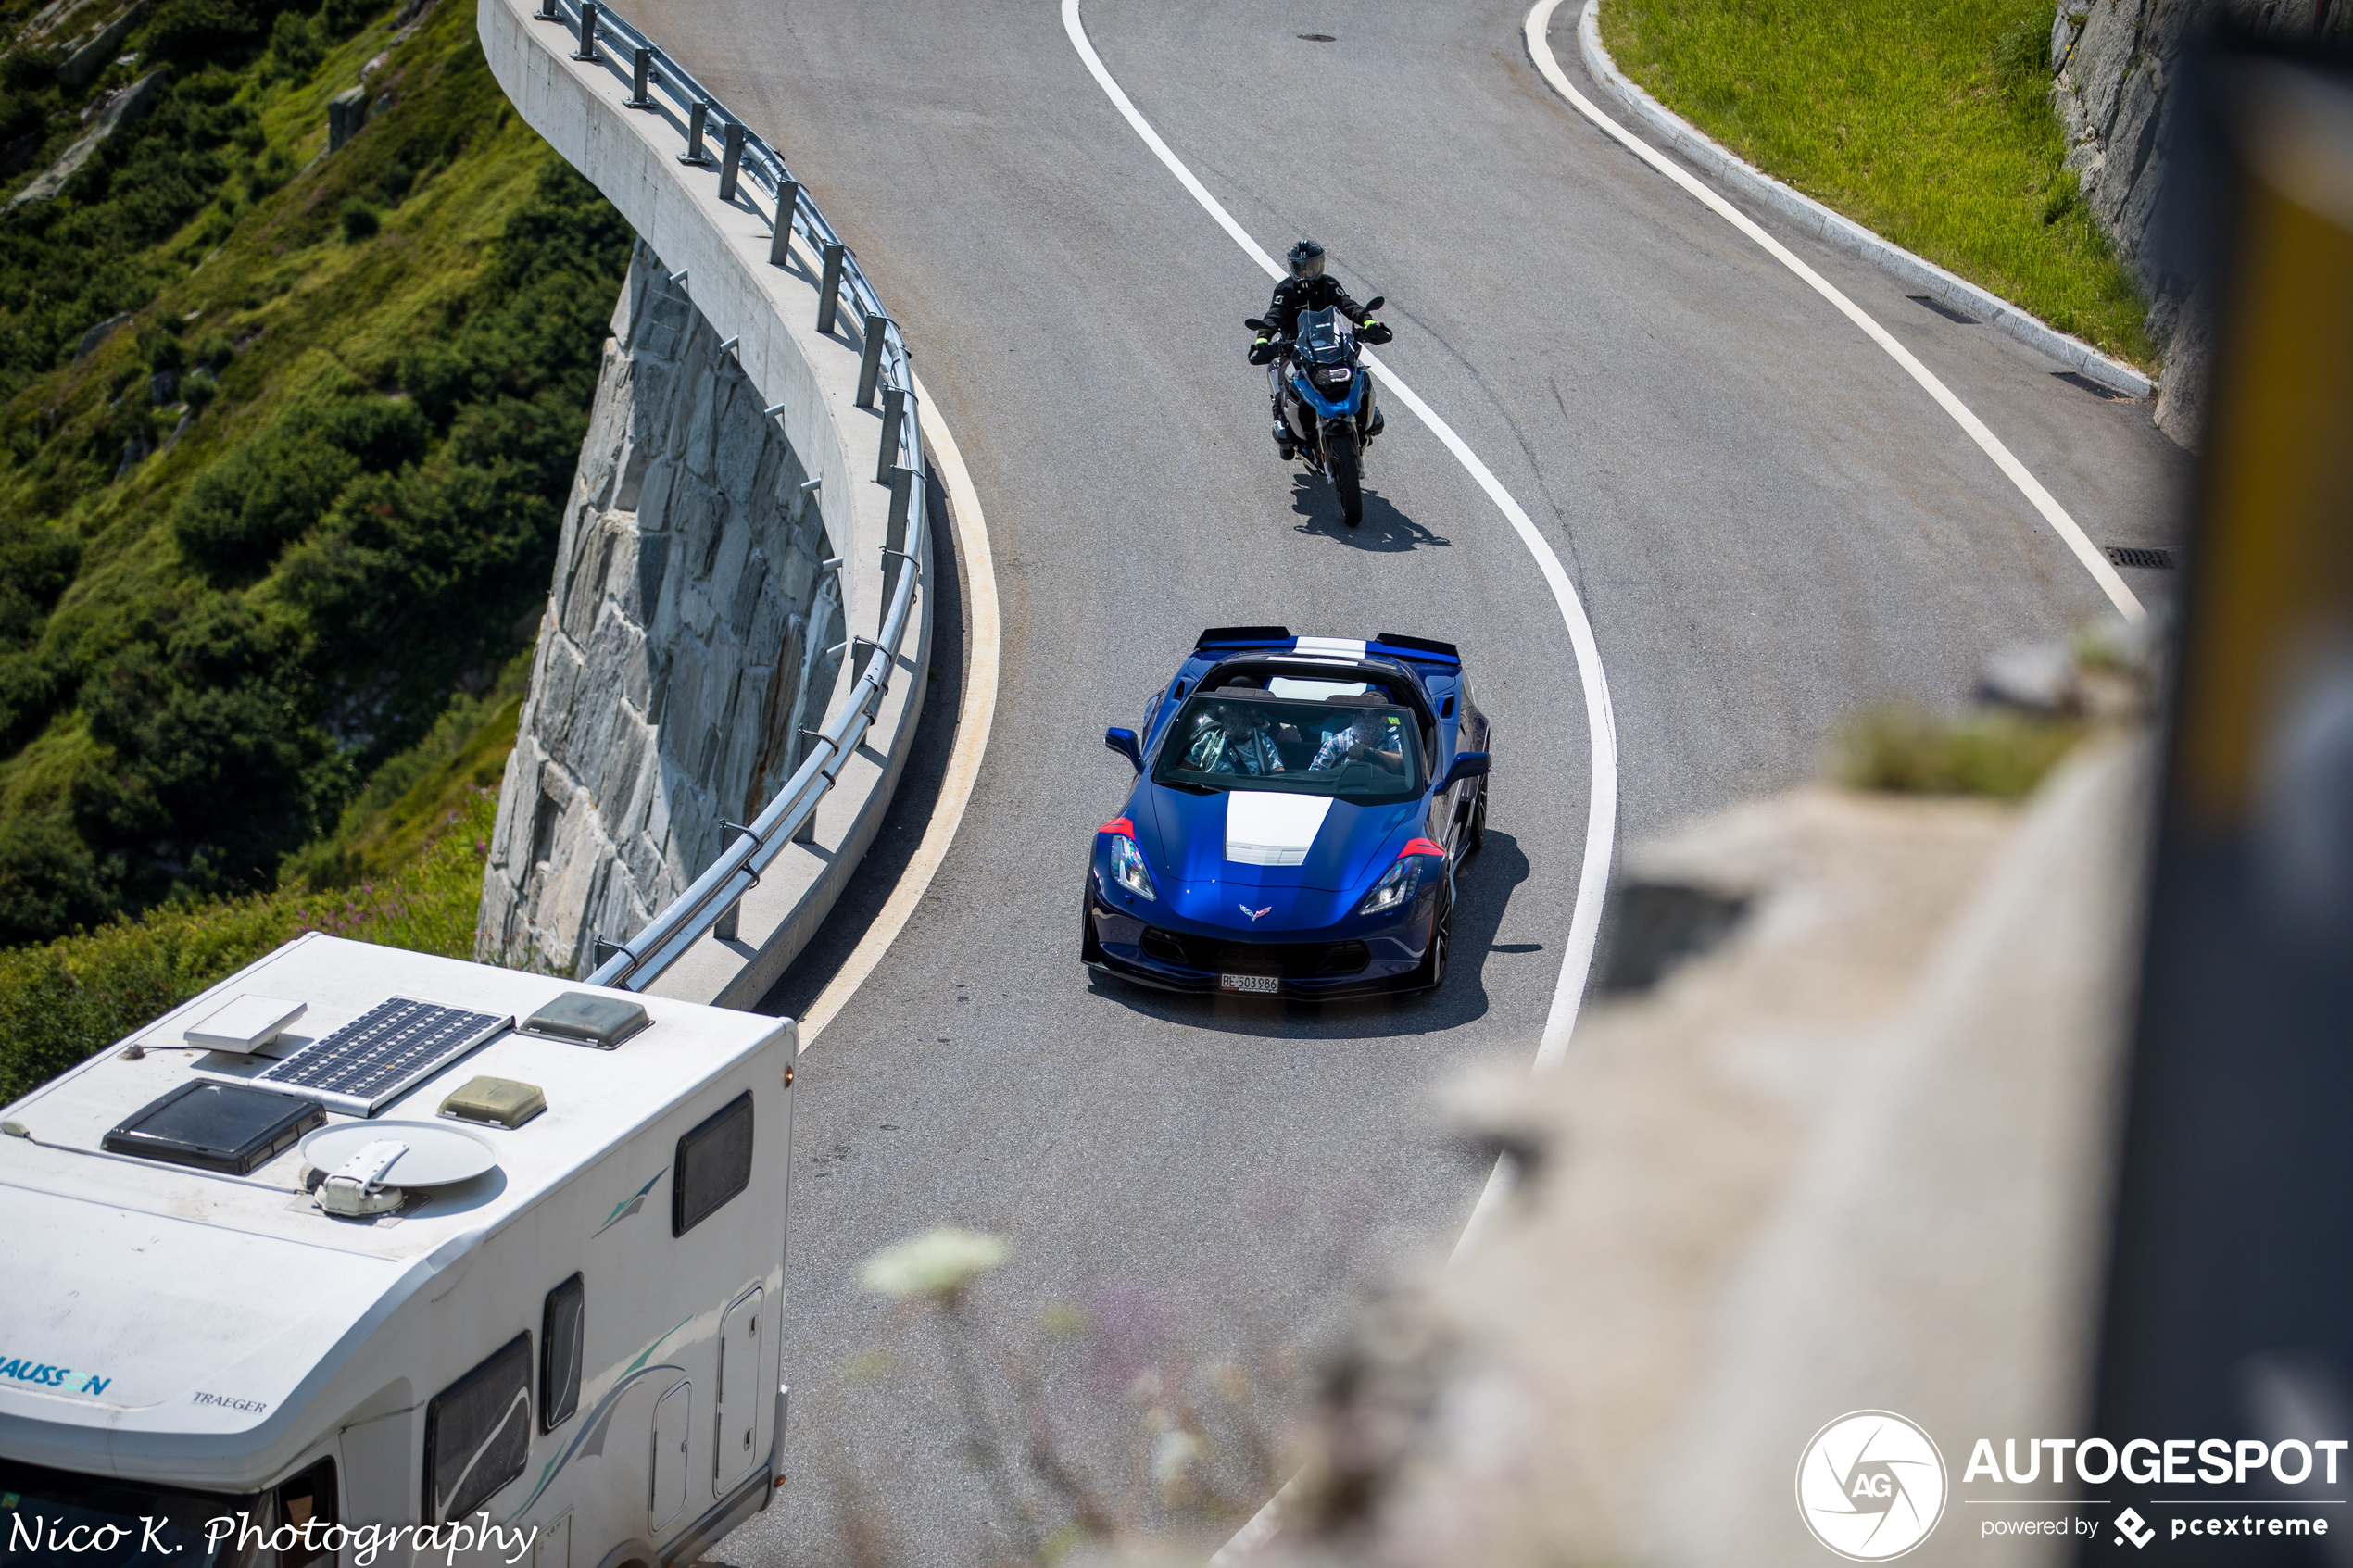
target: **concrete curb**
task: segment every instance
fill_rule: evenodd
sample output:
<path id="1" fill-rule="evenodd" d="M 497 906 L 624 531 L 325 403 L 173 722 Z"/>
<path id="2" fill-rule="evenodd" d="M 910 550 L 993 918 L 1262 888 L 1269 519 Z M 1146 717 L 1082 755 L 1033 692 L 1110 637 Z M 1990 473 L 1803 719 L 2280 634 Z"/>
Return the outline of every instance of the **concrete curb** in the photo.
<path id="1" fill-rule="evenodd" d="M 735 339 L 737 362 L 767 405 L 778 407 L 786 435 L 821 485 L 818 507 L 831 538 L 847 542 L 842 577 L 845 626 L 876 628 L 885 608 L 884 546 L 888 543 L 889 488 L 874 483 L 880 413 L 855 404 L 862 356 L 848 317 L 831 336 L 815 332 L 819 291 L 801 244 L 790 268 L 769 263 L 770 223 L 749 198 L 750 181 L 731 203 L 718 200 L 715 168 L 682 165 L 683 132 L 667 114 L 629 109 L 626 75 L 604 62 L 575 62 L 568 56 L 577 39 L 567 27 L 536 19 L 525 0 L 478 0 L 477 30 L 492 72 L 522 119 L 608 197 L 668 267 L 685 270 L 687 297 L 722 339 Z M 812 817 L 814 832 L 786 847 L 741 902 L 738 936 L 725 942 L 708 933 L 648 988 L 656 994 L 737 1008 L 754 1007 L 829 913 L 881 823 L 909 752 L 924 700 L 933 618 L 929 581 L 915 589 L 916 634 L 866 734 Z M 856 684 L 852 661 L 844 659 L 824 723 L 830 727 Z"/>
<path id="2" fill-rule="evenodd" d="M 1579 53 L 1587 72 L 1653 133 L 1691 162 L 1797 223 L 1807 232 L 1888 272 L 1949 307 L 1969 314 L 2098 384 L 2138 399 L 2153 396 L 2156 385 L 2141 372 L 2053 328 L 2020 307 L 1893 244 L 1740 159 L 1670 110 L 1625 76 L 1602 44 L 1598 30 L 1599 0 L 1584 0 L 1578 29 Z"/>

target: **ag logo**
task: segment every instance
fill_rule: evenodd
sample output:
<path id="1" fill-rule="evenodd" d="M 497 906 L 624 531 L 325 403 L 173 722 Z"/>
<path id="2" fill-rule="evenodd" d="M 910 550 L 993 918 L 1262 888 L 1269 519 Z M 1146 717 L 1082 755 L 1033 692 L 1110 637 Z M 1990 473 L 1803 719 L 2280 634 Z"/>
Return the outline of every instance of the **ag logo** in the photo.
<path id="1" fill-rule="evenodd" d="M 1906 1418 L 1887 1411 L 1865 1411 L 1843 1415 L 1819 1430 L 1804 1449 L 1796 1475 L 1796 1497 L 1801 1516 L 1816 1538 L 1836 1554 L 1857 1562 L 1879 1562 L 1902 1556 L 1928 1537 L 1939 1521 L 1946 1501 L 1946 1474 L 1940 1451 L 1925 1431 Z"/>

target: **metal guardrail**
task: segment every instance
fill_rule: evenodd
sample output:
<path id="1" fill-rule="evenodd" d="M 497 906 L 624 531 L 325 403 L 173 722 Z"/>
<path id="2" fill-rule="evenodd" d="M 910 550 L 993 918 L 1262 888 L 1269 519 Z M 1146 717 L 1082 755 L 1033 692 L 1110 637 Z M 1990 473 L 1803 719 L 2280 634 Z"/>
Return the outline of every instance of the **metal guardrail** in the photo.
<path id="1" fill-rule="evenodd" d="M 687 123 L 683 165 L 716 168 L 721 200 L 737 200 L 747 178 L 771 198 L 773 230 L 768 261 L 785 266 L 795 239 L 802 241 L 821 267 L 817 331 L 828 333 L 846 306 L 862 323 L 863 349 L 857 399 L 859 407 L 884 406 L 875 482 L 891 485 L 889 522 L 884 553 L 885 607 L 875 640 L 857 636 L 835 647 L 866 648 L 866 658 L 844 710 L 826 730 L 812 734 L 811 750 L 786 784 L 749 824 L 725 823 L 731 837 L 714 862 L 624 945 L 598 939 L 593 985 L 642 991 L 712 929 L 732 938 L 740 899 L 808 822 L 875 719 L 900 649 L 915 620 L 911 610 L 928 546 L 919 411 L 905 339 L 845 244 L 774 150 L 649 39 L 595 0 L 541 0 L 536 20 L 565 26 L 578 41 L 572 58 L 588 69 L 605 68 L 631 84 L 629 107 L 660 112 L 657 91 L 676 106 Z M 721 147 L 715 158 L 709 144 L 715 130 Z"/>

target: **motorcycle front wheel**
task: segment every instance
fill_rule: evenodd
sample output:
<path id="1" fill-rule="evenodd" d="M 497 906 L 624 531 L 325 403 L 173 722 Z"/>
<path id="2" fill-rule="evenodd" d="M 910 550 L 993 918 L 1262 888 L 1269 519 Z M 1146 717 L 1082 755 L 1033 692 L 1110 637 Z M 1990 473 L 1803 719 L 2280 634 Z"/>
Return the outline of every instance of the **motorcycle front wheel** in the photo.
<path id="1" fill-rule="evenodd" d="M 1358 527 L 1362 519 L 1361 457 L 1356 446 L 1353 429 L 1347 421 L 1333 421 L 1325 428 L 1323 444 L 1326 468 L 1340 501 L 1344 522 L 1349 528 Z"/>

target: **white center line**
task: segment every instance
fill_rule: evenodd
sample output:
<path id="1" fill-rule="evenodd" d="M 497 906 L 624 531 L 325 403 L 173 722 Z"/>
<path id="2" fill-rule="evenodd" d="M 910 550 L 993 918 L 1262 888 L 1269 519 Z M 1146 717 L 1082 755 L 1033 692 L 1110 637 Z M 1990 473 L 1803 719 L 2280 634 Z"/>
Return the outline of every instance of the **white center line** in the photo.
<path id="1" fill-rule="evenodd" d="M 1717 213 L 1788 268 L 1856 325 L 1903 368 L 1988 455 L 2084 566 L 2119 611 L 2133 622 L 2144 619 L 2145 609 L 2103 553 L 2094 546 L 2073 519 L 1983 422 L 1941 381 L 1876 320 L 1730 203 L 1601 110 L 1574 86 L 1559 65 L 1546 37 L 1550 19 L 1563 0 L 1539 0 L 1527 16 L 1523 29 L 1530 56 L 1550 83 L 1587 119 Z"/>

